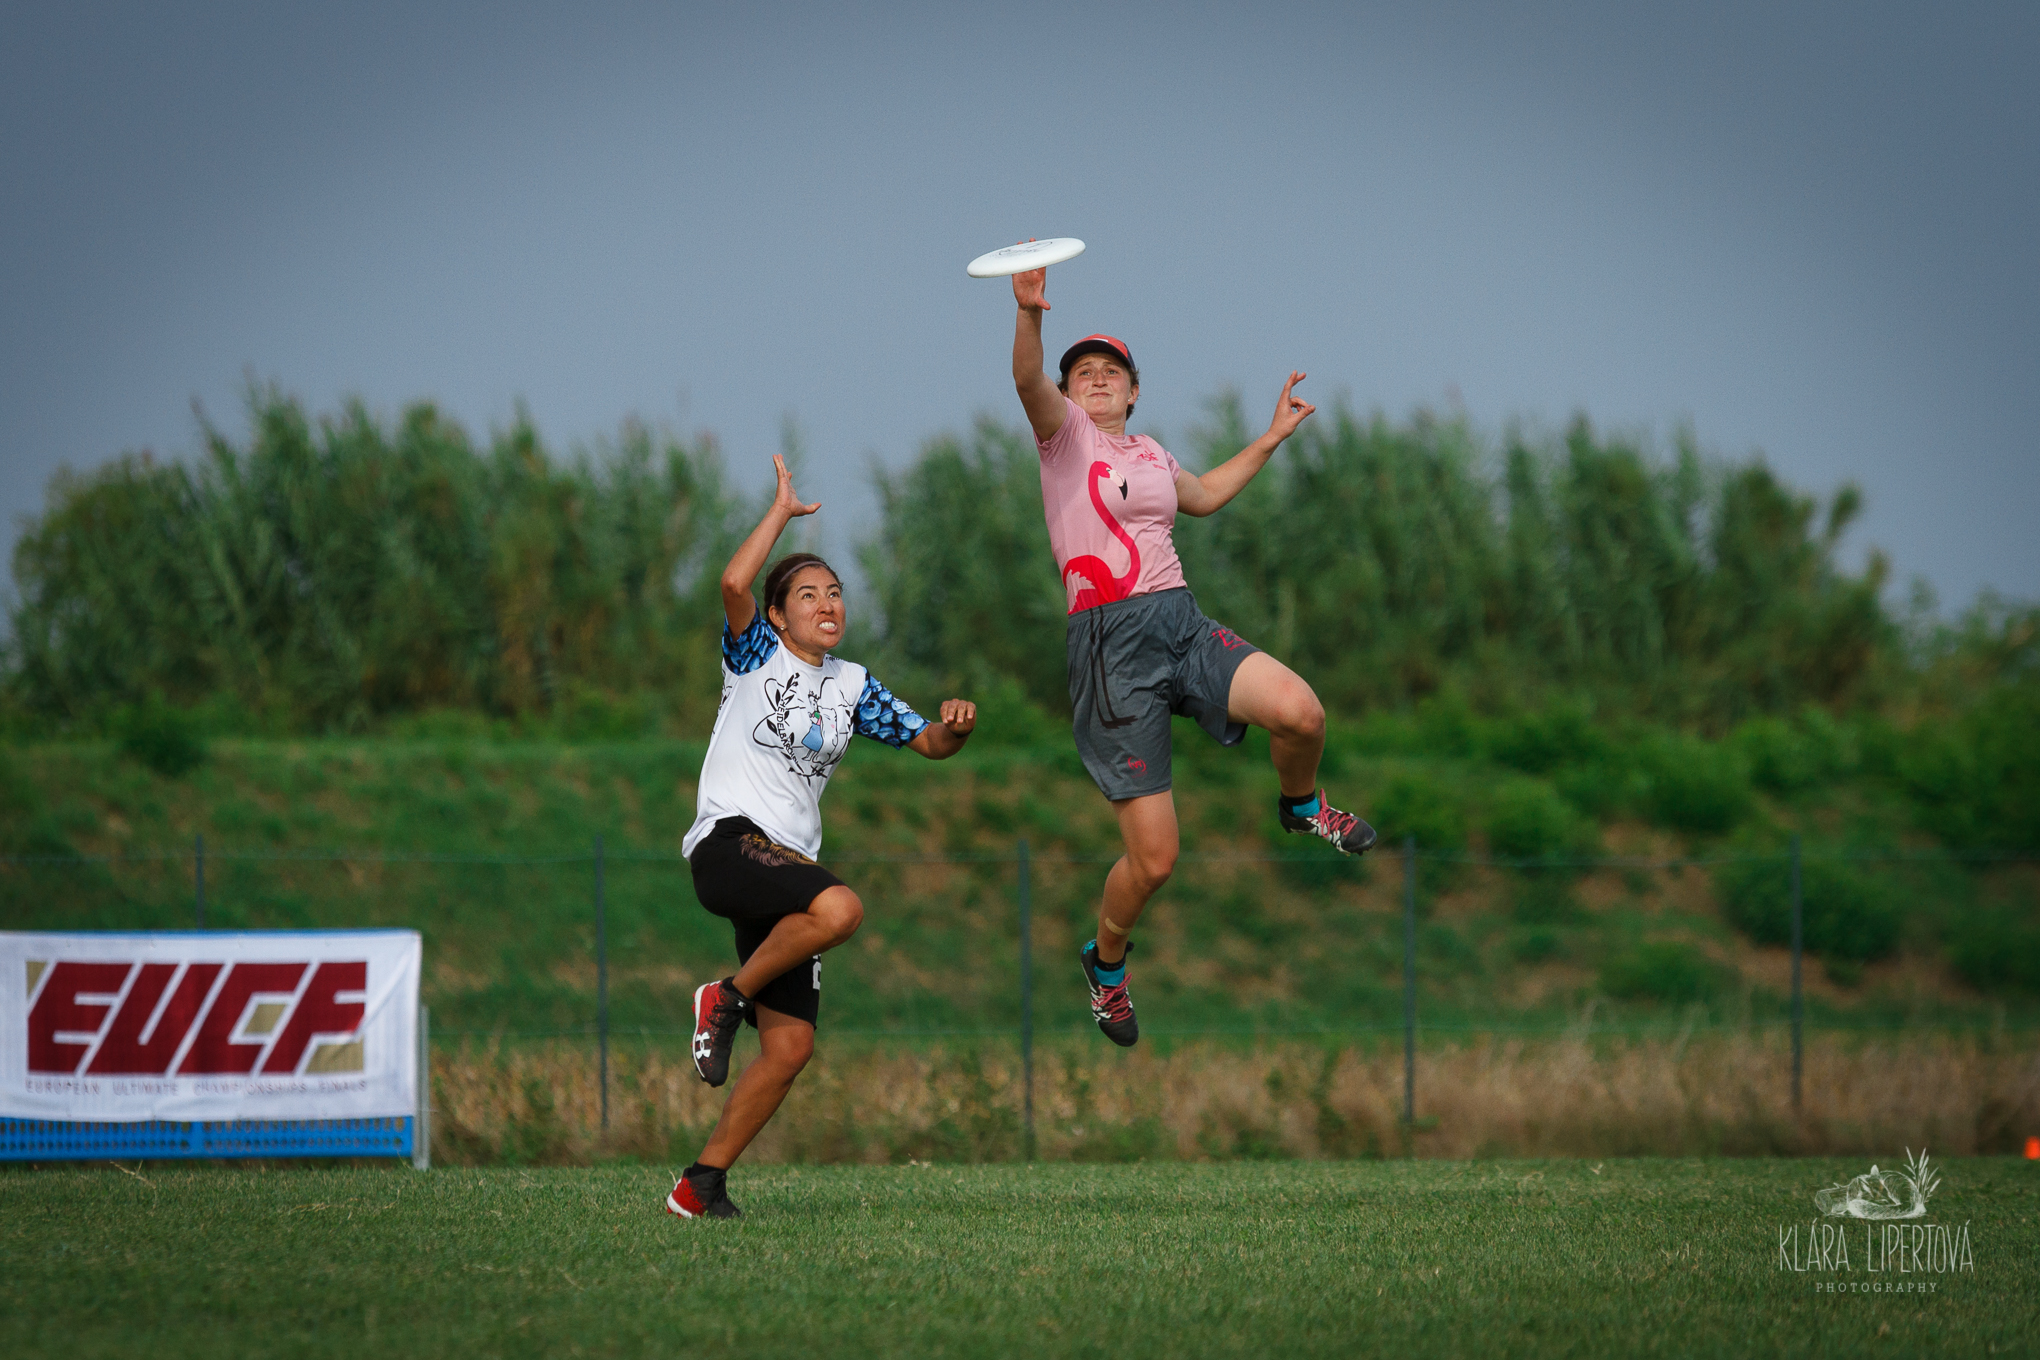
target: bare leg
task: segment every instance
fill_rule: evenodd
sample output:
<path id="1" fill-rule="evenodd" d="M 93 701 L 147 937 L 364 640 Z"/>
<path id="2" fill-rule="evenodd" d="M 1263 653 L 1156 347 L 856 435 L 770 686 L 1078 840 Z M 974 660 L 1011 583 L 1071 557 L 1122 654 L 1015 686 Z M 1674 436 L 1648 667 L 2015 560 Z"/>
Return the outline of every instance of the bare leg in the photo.
<path id="1" fill-rule="evenodd" d="M 1179 849 L 1179 834 L 1172 793 L 1165 792 L 1112 802 L 1121 828 L 1125 852 L 1109 871 L 1104 890 L 1097 938 L 1099 962 L 1114 965 L 1124 957 L 1127 938 L 1152 895 L 1172 876 Z"/>
<path id="2" fill-rule="evenodd" d="M 1323 707 L 1308 684 L 1282 663 L 1261 651 L 1248 656 L 1235 671 L 1228 698 L 1229 719 L 1265 728 L 1270 734 L 1272 755 L 1283 795 L 1302 799 L 1317 791 L 1317 776 L 1325 741 L 1325 716 Z"/>
<path id="3" fill-rule="evenodd" d="M 742 1071 L 698 1160 L 702 1165 L 728 1169 L 778 1109 L 795 1079 L 812 1056 L 815 1030 L 810 1023 L 761 1006 L 756 1012 L 762 1052 Z"/>
<path id="4" fill-rule="evenodd" d="M 804 911 L 782 917 L 733 978 L 737 991 L 751 998 L 780 975 L 847 940 L 861 924 L 863 913 L 860 900 L 850 888 L 838 885 L 819 894 Z"/>

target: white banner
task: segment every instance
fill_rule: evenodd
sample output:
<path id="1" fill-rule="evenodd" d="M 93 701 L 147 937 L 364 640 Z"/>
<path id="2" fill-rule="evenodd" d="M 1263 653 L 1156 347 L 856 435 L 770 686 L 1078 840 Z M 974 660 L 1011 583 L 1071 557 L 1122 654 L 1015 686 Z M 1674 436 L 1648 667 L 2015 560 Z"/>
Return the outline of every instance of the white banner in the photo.
<path id="1" fill-rule="evenodd" d="M 275 1120 L 405 1116 L 416 1113 L 417 1016 L 422 940 L 415 930 L 28 934 L 0 931 L 0 1116 L 101 1121 L 258 1119 Z"/>

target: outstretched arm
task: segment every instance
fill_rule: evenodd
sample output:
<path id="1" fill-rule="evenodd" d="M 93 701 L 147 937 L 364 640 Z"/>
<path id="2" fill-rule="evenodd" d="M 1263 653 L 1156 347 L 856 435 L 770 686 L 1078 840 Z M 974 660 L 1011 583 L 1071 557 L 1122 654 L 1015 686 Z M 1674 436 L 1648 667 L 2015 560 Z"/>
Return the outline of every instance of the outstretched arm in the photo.
<path id="1" fill-rule="evenodd" d="M 931 759 L 944 759 L 961 750 L 976 722 L 975 704 L 965 700 L 951 699 L 942 702 L 939 722 L 928 725 L 908 743 L 909 748 Z"/>
<path id="2" fill-rule="evenodd" d="M 741 637 L 755 616 L 756 609 L 751 590 L 777 539 L 791 519 L 811 514 L 819 509 L 820 503 L 804 504 L 798 500 L 782 456 L 774 455 L 778 482 L 775 498 L 758 525 L 733 554 L 720 579 L 720 587 L 731 636 Z"/>
<path id="3" fill-rule="evenodd" d="M 1293 394 L 1293 387 L 1307 375 L 1292 370 L 1282 390 L 1269 430 L 1228 461 L 1198 477 L 1180 470 L 1176 480 L 1179 511 L 1197 517 L 1208 516 L 1229 502 L 1261 471 L 1277 449 L 1316 408 Z"/>
<path id="4" fill-rule="evenodd" d="M 1051 309 L 1045 298 L 1046 267 L 1012 275 L 1017 311 L 1013 356 L 1013 375 L 1016 388 L 1037 440 L 1047 442 L 1061 427 L 1067 415 L 1063 395 L 1043 371 L 1045 359 L 1041 332 L 1043 311 Z"/>

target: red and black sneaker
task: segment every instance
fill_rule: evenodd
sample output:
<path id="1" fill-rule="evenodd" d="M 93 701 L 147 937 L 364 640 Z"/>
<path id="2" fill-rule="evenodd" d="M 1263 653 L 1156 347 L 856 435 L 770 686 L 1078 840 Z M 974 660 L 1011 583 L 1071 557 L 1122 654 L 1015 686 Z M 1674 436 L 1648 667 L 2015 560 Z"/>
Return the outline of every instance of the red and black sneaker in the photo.
<path id="1" fill-rule="evenodd" d="M 1359 855 L 1372 848 L 1377 840 L 1375 829 L 1355 815 L 1333 808 L 1327 800 L 1323 790 L 1319 789 L 1315 794 L 1316 811 L 1307 817 L 1291 811 L 1287 803 L 1278 798 L 1278 813 L 1281 826 L 1288 832 L 1314 834 L 1327 841 L 1336 849 L 1350 855 Z"/>
<path id="2" fill-rule="evenodd" d="M 737 992 L 731 978 L 701 985 L 694 994 L 694 1032 L 692 1042 L 692 1062 L 699 1077 L 714 1088 L 726 1082 L 736 1030 L 752 1009 L 752 1003 Z"/>
<path id="3" fill-rule="evenodd" d="M 666 1202 L 667 1211 L 685 1218 L 709 1218 L 728 1219 L 742 1217 L 742 1212 L 727 1195 L 725 1169 L 702 1167 L 693 1176 L 683 1175 L 676 1183 Z"/>
<path id="4" fill-rule="evenodd" d="M 1098 976 L 1099 961 L 1096 944 L 1094 940 L 1086 944 L 1080 954 L 1081 965 L 1090 991 L 1092 1013 L 1101 1031 L 1117 1045 L 1128 1048 L 1137 1042 L 1139 1031 L 1124 972 L 1125 958 L 1121 959 L 1119 982 L 1107 985 Z M 1133 945 L 1130 941 L 1127 946 L 1129 954 Z"/>

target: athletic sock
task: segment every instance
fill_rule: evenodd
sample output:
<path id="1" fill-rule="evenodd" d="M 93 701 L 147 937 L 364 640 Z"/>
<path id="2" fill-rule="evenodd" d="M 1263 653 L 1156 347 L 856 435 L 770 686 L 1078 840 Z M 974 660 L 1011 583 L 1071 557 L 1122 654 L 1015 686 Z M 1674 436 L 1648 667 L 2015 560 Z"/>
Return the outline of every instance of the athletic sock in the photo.
<path id="1" fill-rule="evenodd" d="M 1094 959 L 1094 972 L 1100 984 L 1107 987 L 1116 986 L 1125 980 L 1125 957 L 1111 965 L 1096 957 L 1096 940 L 1090 944 Z"/>
<path id="2" fill-rule="evenodd" d="M 726 1168 L 713 1167 L 697 1162 L 688 1166 L 683 1172 L 683 1178 L 691 1180 L 701 1176 L 721 1176 L 726 1174 Z"/>
<path id="3" fill-rule="evenodd" d="M 1307 819 L 1317 814 L 1320 809 L 1318 792 L 1314 790 L 1311 794 L 1298 798 L 1292 798 L 1287 795 L 1279 795 L 1279 805 L 1286 814 Z"/>

